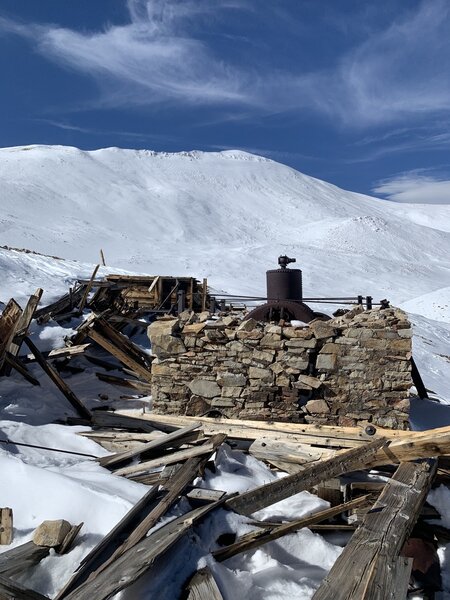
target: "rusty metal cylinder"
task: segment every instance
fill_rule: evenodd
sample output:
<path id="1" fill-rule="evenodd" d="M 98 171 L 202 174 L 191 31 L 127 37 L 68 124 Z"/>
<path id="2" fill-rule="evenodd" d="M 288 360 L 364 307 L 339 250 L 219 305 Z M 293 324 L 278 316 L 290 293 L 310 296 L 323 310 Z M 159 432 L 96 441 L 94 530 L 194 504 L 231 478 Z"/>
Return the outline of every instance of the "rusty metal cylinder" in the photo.
<path id="1" fill-rule="evenodd" d="M 266 272 L 267 282 L 267 294 L 268 302 L 276 302 L 281 300 L 302 301 L 302 271 L 299 269 L 292 269 L 283 268 L 275 270 L 270 270 Z"/>

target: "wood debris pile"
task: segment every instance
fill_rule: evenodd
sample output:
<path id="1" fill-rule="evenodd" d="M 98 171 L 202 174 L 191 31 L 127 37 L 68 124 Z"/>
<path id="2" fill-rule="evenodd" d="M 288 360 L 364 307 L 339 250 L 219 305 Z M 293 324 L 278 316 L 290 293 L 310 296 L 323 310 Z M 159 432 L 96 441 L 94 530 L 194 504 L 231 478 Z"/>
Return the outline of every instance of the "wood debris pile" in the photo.
<path id="1" fill-rule="evenodd" d="M 449 484 L 450 427 L 420 432 L 316 425 L 170 416 L 132 411 L 95 410 L 85 405 L 67 385 L 55 363 L 81 355 L 107 368 L 109 363 L 95 356 L 94 349 L 100 347 L 119 361 L 127 378 L 112 377 L 104 372 L 98 374 L 101 381 L 127 386 L 148 393 L 151 357 L 122 332 L 125 326 L 146 328 L 147 323 L 127 314 L 109 310 L 90 313 L 63 349 L 43 354 L 27 336 L 32 318 L 72 314 L 100 300 L 97 294 L 88 302 L 93 278 L 47 309 L 36 309 L 43 290 L 37 290 L 23 310 L 11 299 L 0 318 L 0 374 L 8 376 L 13 368 L 34 385 L 38 383 L 26 366 L 36 360 L 79 415 L 67 421 L 92 425 L 92 431 L 81 433 L 112 452 L 96 461 L 111 472 L 150 486 L 147 493 L 85 558 L 56 596 L 57 600 L 105 600 L 144 576 L 158 573 L 159 562 L 170 549 L 174 561 L 183 559 L 176 552 L 183 537 L 218 511 L 226 510 L 250 517 L 260 510 L 306 490 L 328 500 L 331 507 L 290 522 L 263 522 L 252 520 L 253 531 L 224 543 L 214 539 L 209 552 L 216 561 L 223 561 L 306 527 L 319 531 L 338 531 L 352 534 L 345 548 L 314 596 L 314 600 L 406 599 L 413 572 L 416 581 L 424 580 L 429 596 L 440 584 L 421 573 L 409 550 L 413 545 L 450 541 L 450 531 L 429 521 L 440 515 L 425 503 L 432 484 Z M 224 444 L 250 454 L 286 476 L 237 495 L 195 485 L 207 469 L 214 469 L 217 451 Z M 16 575 L 47 556 L 50 548 L 30 542 L 0 554 L 0 598 L 43 599 L 42 595 L 17 583 Z M 179 597 L 209 600 L 223 597 L 210 570 L 202 568 L 187 581 Z M 67 552 L 75 542 L 82 523 L 57 536 L 57 552 Z M 2 544 L 10 544 L 13 515 L 6 508 L 1 510 L 0 536 Z M 168 512 L 181 501 L 191 509 L 173 520 L 167 521 Z M 23 342 L 32 355 L 19 355 Z"/>

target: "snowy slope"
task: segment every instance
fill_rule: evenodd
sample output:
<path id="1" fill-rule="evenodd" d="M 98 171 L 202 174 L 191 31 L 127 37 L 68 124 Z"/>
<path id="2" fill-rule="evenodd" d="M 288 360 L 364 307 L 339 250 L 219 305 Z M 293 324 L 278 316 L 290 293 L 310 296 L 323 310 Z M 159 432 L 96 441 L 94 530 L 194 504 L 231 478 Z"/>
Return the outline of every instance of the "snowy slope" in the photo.
<path id="1" fill-rule="evenodd" d="M 307 176 L 279 163 L 239 151 L 213 153 L 193 152 L 170 154 L 112 148 L 88 152 L 69 147 L 30 146 L 0 149 L 0 188 L 2 212 L 0 219 L 0 244 L 30 248 L 42 252 L 88 263 L 97 262 L 101 247 L 109 265 L 146 273 L 186 274 L 209 277 L 211 285 L 237 293 L 264 294 L 266 268 L 276 268 L 276 257 L 283 252 L 295 256 L 304 273 L 305 295 L 373 295 L 375 299 L 387 297 L 398 305 L 450 286 L 450 205 L 408 205 L 389 202 L 342 190 L 332 185 Z M 430 314 L 427 308 L 427 316 L 450 321 L 450 310 Z"/>
<path id="2" fill-rule="evenodd" d="M 65 292 L 77 277 L 89 277 L 102 247 L 109 266 L 99 273 L 123 270 L 152 274 L 186 274 L 209 278 L 211 285 L 231 292 L 265 294 L 265 269 L 275 267 L 278 254 L 296 256 L 304 275 L 305 295 L 371 295 L 378 299 L 386 297 L 409 310 L 414 324 L 414 354 L 426 386 L 450 404 L 450 205 L 409 205 L 392 203 L 345 191 L 272 161 L 241 152 L 160 154 L 111 148 L 92 152 L 63 147 L 0 148 L 0 244 L 37 250 L 45 255 L 29 254 L 0 248 L 0 308 L 13 295 L 22 305 L 37 286 L 45 289 L 44 303 Z M 34 527 L 44 519 L 68 518 L 72 523 L 85 522 L 81 537 L 72 552 L 61 557 L 53 553 L 34 569 L 20 576 L 22 583 L 52 597 L 86 554 L 149 488 L 110 474 L 90 459 L 0 443 L 0 466 L 4 483 L 0 505 L 13 506 L 15 514 L 14 546 L 30 539 Z M 172 600 L 197 561 L 210 564 L 226 600 L 247 596 L 248 600 L 310 598 L 339 553 L 342 542 L 303 530 L 224 563 L 215 563 L 208 554 L 211 542 L 228 529 L 242 534 L 250 529 L 247 518 L 222 512 L 201 527 L 195 540 L 185 540 L 168 558 L 155 579 L 145 578 L 119 596 L 124 599 Z M 16 374 L 0 382 L 0 437 L 97 455 L 106 453 L 99 446 L 75 434 L 81 428 L 47 424 L 73 411 L 35 364 L 29 368 L 42 384 L 35 389 Z M 201 485 L 229 491 L 248 489 L 276 477 L 262 463 L 242 453 L 221 449 L 216 473 L 207 474 Z M 304 493 L 266 510 L 260 518 L 296 517 L 324 507 L 324 502 Z M 32 339 L 43 350 L 62 345 L 65 331 L 52 321 L 44 326 L 33 324 Z M 89 407 L 98 403 L 94 366 L 69 384 Z M 450 504 L 450 493 L 444 488 L 435 491 L 435 504 L 445 508 Z M 449 422 L 448 406 L 439 406 L 439 426 Z M 170 514 L 177 515 L 187 509 L 180 503 Z M 29 491 L 33 488 L 33 512 L 29 511 Z M 450 593 L 450 573 L 445 572 L 444 583 Z M 443 564 L 448 551 L 442 547 Z"/>

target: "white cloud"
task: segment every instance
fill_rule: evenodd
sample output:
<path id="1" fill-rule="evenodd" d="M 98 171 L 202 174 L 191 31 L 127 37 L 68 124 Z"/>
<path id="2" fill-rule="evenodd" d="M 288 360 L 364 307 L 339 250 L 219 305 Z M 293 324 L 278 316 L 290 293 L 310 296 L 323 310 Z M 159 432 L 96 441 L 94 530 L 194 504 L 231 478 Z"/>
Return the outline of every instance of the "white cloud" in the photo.
<path id="1" fill-rule="evenodd" d="M 380 182 L 372 191 L 393 201 L 404 203 L 437 204 L 446 204 L 450 205 L 450 180 L 440 179 L 429 176 L 421 175 L 419 171 L 411 171 Z"/>
<path id="2" fill-rule="evenodd" d="M 195 105 L 228 106 L 271 112 L 313 110 L 347 126 L 363 127 L 404 121 L 432 115 L 449 115 L 450 109 L 450 3 L 445 0 L 425 0 L 415 9 L 409 8 L 385 30 L 369 32 L 367 40 L 340 57 L 328 69 L 316 72 L 277 71 L 261 62 L 258 55 L 248 56 L 246 66 L 233 63 L 228 54 L 217 55 L 213 45 L 197 32 L 207 31 L 211 22 L 219 22 L 226 10 L 245 11 L 247 17 L 254 10 L 260 10 L 259 1 L 244 0 L 127 0 L 130 22 L 125 25 L 107 27 L 104 31 L 87 33 L 54 26 L 22 25 L 0 18 L 0 29 L 25 36 L 47 57 L 94 78 L 102 89 L 101 103 L 111 105 L 130 104 L 163 105 L 169 102 Z"/>

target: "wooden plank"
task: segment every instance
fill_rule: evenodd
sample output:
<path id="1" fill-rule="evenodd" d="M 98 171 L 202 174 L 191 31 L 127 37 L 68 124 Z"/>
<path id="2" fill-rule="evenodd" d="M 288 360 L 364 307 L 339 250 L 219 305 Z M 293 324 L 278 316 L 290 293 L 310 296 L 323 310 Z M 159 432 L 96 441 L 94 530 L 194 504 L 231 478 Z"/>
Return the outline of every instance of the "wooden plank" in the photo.
<path id="1" fill-rule="evenodd" d="M 13 368 L 25 378 L 30 383 L 35 386 L 39 386 L 40 382 L 34 377 L 31 374 L 19 358 L 14 356 L 7 352 L 5 359 L 6 359 L 5 366 L 5 374 L 9 373 L 6 369 L 7 366 Z"/>
<path id="2" fill-rule="evenodd" d="M 392 587 L 392 568 L 398 568 L 397 561 L 401 550 L 416 520 L 435 475 L 438 461 L 422 461 L 418 463 L 402 463 L 386 486 L 372 509 L 366 514 L 362 523 L 353 536 L 314 595 L 312 600 L 384 600 L 394 597 Z M 404 574 L 400 569 L 399 576 Z"/>
<path id="3" fill-rule="evenodd" d="M 38 288 L 33 295 L 31 295 L 17 325 L 16 334 L 9 346 L 7 350 L 13 358 L 18 357 L 24 337 L 28 334 L 28 330 L 43 292 L 42 288 Z M 9 375 L 13 366 L 9 360 L 8 364 L 5 368 L 5 374 Z"/>
<path id="4" fill-rule="evenodd" d="M 100 411 L 94 411 L 92 414 L 92 420 L 95 425 L 101 427 L 112 427 L 122 429 L 130 429 L 149 433 L 155 431 L 155 429 L 166 432 L 169 432 L 180 429 L 178 427 L 171 425 L 165 425 L 162 423 L 154 424 L 150 419 L 139 418 L 135 416 L 128 416 L 118 412 Z M 136 411 L 134 411 L 133 415 L 136 415 Z"/>
<path id="5" fill-rule="evenodd" d="M 125 552 L 137 544 L 174 503 L 179 496 L 205 466 L 210 457 L 223 442 L 227 437 L 223 434 L 218 434 L 212 437 L 210 441 L 205 444 L 208 448 L 208 454 L 188 459 L 184 466 L 179 468 L 172 479 L 167 483 L 167 494 L 160 503 L 133 532 L 116 553 L 116 556 Z"/>
<path id="6" fill-rule="evenodd" d="M 297 465 L 305 465 L 312 462 L 317 462 L 335 455 L 335 450 L 321 447 L 316 447 L 306 444 L 299 443 L 295 444 L 277 441 L 262 436 L 250 445 L 248 452 L 257 459 L 265 461 L 271 464 L 277 465 L 280 461 L 286 463 L 291 463 Z"/>
<path id="7" fill-rule="evenodd" d="M 388 579 L 385 586 L 385 596 L 383 597 L 379 596 L 379 600 L 404 600 L 407 598 L 411 573 L 413 565 L 413 558 L 403 557 L 401 556 L 392 562 L 392 564 L 387 574 Z"/>
<path id="8" fill-rule="evenodd" d="M 224 500 L 197 508 L 163 526 L 141 541 L 132 549 L 128 550 L 95 576 L 74 590 L 67 596 L 67 600 L 107 600 L 136 581 L 153 567 L 157 568 L 156 561 L 180 540 L 191 528 L 197 522 L 210 512 L 221 506 Z"/>
<path id="9" fill-rule="evenodd" d="M 147 533 L 175 502 L 183 491 L 200 472 L 208 460 L 209 456 L 191 459 L 184 466 L 179 469 L 171 479 L 167 482 L 165 491 L 159 495 L 156 487 L 152 488 L 127 514 L 119 523 L 91 552 L 84 560 L 79 569 L 61 591 L 55 600 L 70 597 L 82 588 L 84 583 L 97 578 L 102 571 L 109 571 L 109 565 L 115 566 L 118 558 L 136 545 L 145 537 Z M 223 441 L 224 435 L 216 439 L 216 447 Z"/>
<path id="10" fill-rule="evenodd" d="M 13 513 L 12 508 L 8 507 L 0 508 L 0 545 L 8 545 L 12 543 L 13 537 Z"/>
<path id="11" fill-rule="evenodd" d="M 292 533 L 309 526 L 334 517 L 344 512 L 367 504 L 370 496 L 363 496 L 361 497 L 339 505 L 303 517 L 297 520 L 286 523 L 276 526 L 271 526 L 256 530 L 244 535 L 234 543 L 223 548 L 218 549 L 212 553 L 215 559 L 219 561 L 224 561 L 240 553 L 248 551 Z"/>
<path id="12" fill-rule="evenodd" d="M 58 388 L 63 394 L 81 418 L 91 420 L 92 415 L 88 408 L 83 404 L 69 387 L 60 376 L 56 370 L 47 362 L 33 342 L 27 337 L 25 337 L 24 341 L 35 357 L 40 366 Z"/>
<path id="13" fill-rule="evenodd" d="M 160 438 L 148 442 L 136 450 L 131 450 L 108 456 L 101 457 L 97 459 L 100 465 L 107 468 L 113 467 L 119 464 L 137 457 L 147 452 L 158 449 L 173 447 L 174 442 L 177 447 L 176 442 L 180 440 L 183 444 L 187 434 L 189 434 L 198 429 L 202 425 L 198 422 L 195 422 L 187 427 L 177 430 L 166 435 L 160 436 Z"/>
<path id="14" fill-rule="evenodd" d="M 63 296 L 52 303 L 35 311 L 34 317 L 37 319 L 41 319 L 50 316 L 66 312 L 72 309 L 73 305 L 76 305 L 82 297 L 85 289 L 85 284 L 80 284 L 73 289 L 72 293 L 68 293 Z"/>
<path id="15" fill-rule="evenodd" d="M 114 474 L 131 478 L 138 474 L 142 474 L 155 469 L 168 465 L 185 461 L 193 457 L 201 456 L 210 452 L 214 449 L 212 443 L 208 440 L 206 443 L 198 447 L 190 448 L 171 453 L 151 460 L 143 461 L 138 464 L 125 467 L 114 470 Z"/>
<path id="16" fill-rule="evenodd" d="M 7 600 L 48 600 L 48 597 L 26 588 L 17 582 L 3 575 L 0 575 L 0 598 Z"/>
<path id="17" fill-rule="evenodd" d="M 367 468 L 404 462 L 441 455 L 450 455 L 450 427 L 446 427 L 418 432 L 412 431 L 398 438 L 393 438 L 390 444 L 379 450 L 366 465 Z M 264 437 L 252 444 L 250 452 L 258 458 L 266 461 L 292 473 L 301 471 L 309 460 L 313 463 L 327 456 L 338 455 L 336 449 L 326 449 L 285 441 L 295 436 L 286 436 L 282 443 L 267 437 L 264 431 Z M 206 427 L 202 422 L 202 427 Z M 207 435 L 208 427 L 205 432 Z"/>
<path id="18" fill-rule="evenodd" d="M 127 366 L 140 377 L 151 383 L 152 380 L 150 371 L 143 365 L 132 358 L 123 350 L 117 346 L 104 336 L 94 329 L 90 328 L 87 333 L 91 339 L 92 339 L 121 362 Z"/>
<path id="19" fill-rule="evenodd" d="M 100 267 L 100 266 L 101 265 L 97 264 L 94 269 L 89 281 L 85 289 L 82 297 L 78 306 L 80 312 L 82 312 L 83 311 L 86 304 L 87 298 L 93 286 L 95 278 Z"/>
<path id="20" fill-rule="evenodd" d="M 104 382 L 114 385 L 121 386 L 137 390 L 138 391 L 146 393 L 151 396 L 152 389 L 150 383 L 146 383 L 139 380 L 126 379 L 120 377 L 114 376 L 99 372 L 94 373 L 98 379 Z"/>
<path id="21" fill-rule="evenodd" d="M 223 596 L 222 596 L 215 580 L 209 568 L 205 567 L 198 571 L 191 579 L 186 587 L 186 591 L 188 592 L 187 600 L 223 600 Z"/>
<path id="22" fill-rule="evenodd" d="M 0 316 L 0 372 L 2 371 L 5 360 L 5 356 L 16 333 L 22 312 L 21 308 L 14 299 L 10 299 Z"/>
<path id="23" fill-rule="evenodd" d="M 27 569 L 37 564 L 50 553 L 50 548 L 36 545 L 34 542 L 30 541 L 15 547 L 0 554 L 0 574 L 10 577 L 23 573 Z"/>
<path id="24" fill-rule="evenodd" d="M 80 523 L 80 524 L 72 526 L 70 530 L 65 537 L 61 544 L 56 548 L 56 552 L 61 555 L 67 553 L 71 549 L 73 544 L 85 522 Z"/>
<path id="25" fill-rule="evenodd" d="M 152 360 L 150 356 L 135 344 L 125 335 L 119 332 L 113 327 L 102 317 L 99 317 L 93 321 L 92 328 L 116 346 L 124 351 L 136 362 L 147 368 L 151 366 Z"/>
<path id="26" fill-rule="evenodd" d="M 249 515 L 259 510 L 302 491 L 309 490 L 315 485 L 342 474 L 354 471 L 360 468 L 382 447 L 386 444 L 386 440 L 382 438 L 373 441 L 362 447 L 352 448 L 320 462 L 306 467 L 302 472 L 285 477 L 243 493 L 227 502 L 227 506 L 236 512 L 246 515 Z"/>
<path id="27" fill-rule="evenodd" d="M 108 560 L 136 526 L 145 518 L 154 507 L 158 500 L 158 487 L 153 487 L 135 504 L 107 535 L 102 538 L 100 542 L 96 545 L 82 561 L 78 568 L 69 580 L 56 596 L 55 600 L 61 600 L 86 581 L 92 573 Z"/>
<path id="28" fill-rule="evenodd" d="M 91 346 L 90 342 L 89 343 L 83 344 L 56 349 L 52 350 L 48 352 L 43 352 L 42 355 L 47 359 L 51 359 L 69 357 L 78 355 L 83 353 Z M 22 358 L 26 363 L 33 362 L 36 360 L 33 354 L 26 354 L 26 360 Z"/>
<path id="29" fill-rule="evenodd" d="M 221 499 L 226 495 L 226 491 L 204 488 L 192 488 L 186 495 L 187 498 L 192 501 L 203 502 L 213 502 Z"/>
<path id="30" fill-rule="evenodd" d="M 300 443 L 319 445 L 332 448 L 349 448 L 363 445 L 374 439 L 385 438 L 390 440 L 405 439 L 414 436 L 415 432 L 377 428 L 374 435 L 367 434 L 364 428 L 332 426 L 278 422 L 202 417 L 192 417 L 168 415 L 159 415 L 152 412 L 143 417 L 151 419 L 156 423 L 160 420 L 164 422 L 180 426 L 184 426 L 193 420 L 200 420 L 206 435 L 213 435 L 220 432 L 226 433 L 229 438 L 255 440 L 263 436 L 282 441 L 289 439 L 295 435 Z M 130 411 L 124 410 L 120 414 L 131 414 Z"/>

